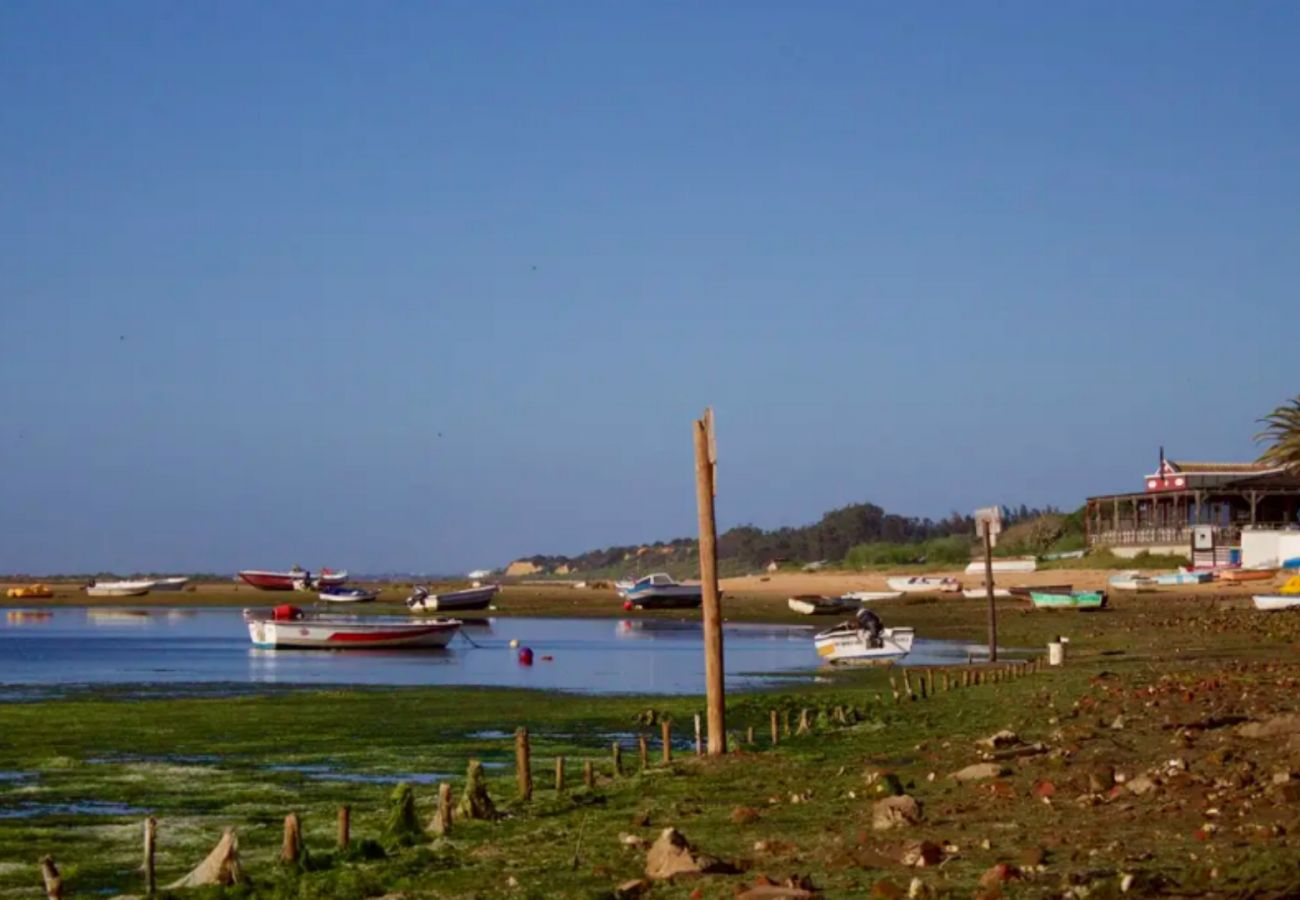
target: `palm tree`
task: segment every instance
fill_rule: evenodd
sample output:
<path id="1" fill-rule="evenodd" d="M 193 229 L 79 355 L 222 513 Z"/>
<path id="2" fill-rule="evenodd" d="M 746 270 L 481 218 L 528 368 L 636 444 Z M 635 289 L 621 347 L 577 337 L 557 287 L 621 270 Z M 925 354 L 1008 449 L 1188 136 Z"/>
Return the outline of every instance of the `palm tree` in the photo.
<path id="1" fill-rule="evenodd" d="M 1259 461 L 1283 467 L 1292 472 L 1300 475 L 1300 394 L 1259 420 L 1267 427 L 1255 437 L 1256 442 L 1266 442 L 1270 444 L 1260 456 Z"/>

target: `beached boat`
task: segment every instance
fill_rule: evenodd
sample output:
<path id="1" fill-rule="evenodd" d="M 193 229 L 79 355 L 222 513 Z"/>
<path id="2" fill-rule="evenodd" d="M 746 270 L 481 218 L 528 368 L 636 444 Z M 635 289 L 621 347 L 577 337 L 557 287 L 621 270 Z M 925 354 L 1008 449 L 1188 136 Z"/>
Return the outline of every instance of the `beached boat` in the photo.
<path id="1" fill-rule="evenodd" d="M 318 593 L 318 598 L 322 601 L 332 603 L 362 603 L 376 601 L 379 595 L 379 591 L 353 587 L 340 586 L 322 589 Z"/>
<path id="2" fill-rule="evenodd" d="M 1107 604 L 1107 597 L 1105 591 L 1086 591 L 1063 593 L 1056 593 L 1037 591 L 1032 591 L 1030 595 L 1034 607 L 1040 609 L 1061 609 L 1094 610 L 1104 608 Z"/>
<path id="3" fill-rule="evenodd" d="M 903 594 L 901 591 L 857 591 L 845 593 L 842 597 L 862 603 L 866 603 L 883 600 L 899 599 Z"/>
<path id="4" fill-rule="evenodd" d="M 1085 556 L 1087 551 L 1083 549 L 1069 551 L 1063 551 L 1043 554 L 1038 558 L 1042 561 L 1051 561 L 1064 560 L 1081 559 Z"/>
<path id="5" fill-rule="evenodd" d="M 154 585 L 154 581 L 139 580 L 131 581 L 94 582 L 84 588 L 88 596 L 97 597 L 119 597 L 140 596 L 148 593 Z"/>
<path id="6" fill-rule="evenodd" d="M 499 585 L 493 584 L 484 586 L 476 586 L 462 590 L 432 594 L 422 587 L 417 587 L 405 601 L 407 606 L 414 611 L 454 611 L 487 609 L 500 589 Z"/>
<path id="7" fill-rule="evenodd" d="M 1251 569 L 1240 568 L 1221 571 L 1216 576 L 1219 580 L 1232 583 L 1269 580 L 1276 576 L 1278 570 L 1274 568 L 1265 568 Z"/>
<path id="8" fill-rule="evenodd" d="M 310 615 L 293 606 L 282 605 L 271 611 L 245 609 L 244 614 L 252 643 L 259 648 L 343 649 L 386 649 L 443 648 L 451 641 L 461 626 L 456 619 L 394 619 L 386 617 L 354 617 L 331 615 Z"/>
<path id="9" fill-rule="evenodd" d="M 902 577 L 889 577 L 886 583 L 891 590 L 907 593 L 957 592 L 961 590 L 961 583 L 954 577 L 924 576 Z"/>
<path id="10" fill-rule="evenodd" d="M 665 573 L 656 573 L 640 579 L 623 594 L 629 604 L 644 609 L 679 608 L 691 608 L 700 606 L 702 602 L 702 587 L 699 583 L 689 584 L 680 583 Z"/>
<path id="11" fill-rule="evenodd" d="M 876 647 L 870 646 L 868 638 L 853 622 L 844 622 L 814 635 L 817 655 L 830 664 L 877 664 L 891 662 L 910 653 L 914 640 L 914 630 L 910 627 L 886 628 L 881 631 L 881 646 Z"/>
<path id="12" fill-rule="evenodd" d="M 1073 591 L 1073 584 L 1051 584 L 1049 585 L 1021 586 L 1013 586 L 1008 589 L 1011 596 L 1027 599 L 1031 599 L 1031 594 L 1036 591 L 1046 593 L 1069 593 Z"/>
<path id="13" fill-rule="evenodd" d="M 1114 575 L 1109 580 L 1109 585 L 1112 589 L 1135 592 L 1144 592 L 1156 590 L 1157 585 L 1155 579 L 1148 576 L 1142 576 L 1136 571 L 1129 571 Z"/>
<path id="14" fill-rule="evenodd" d="M 172 592 L 181 591 L 185 589 L 189 582 L 189 577 L 176 576 L 178 577 L 167 577 L 155 579 L 153 587 L 150 589 L 154 592 Z"/>
<path id="15" fill-rule="evenodd" d="M 966 588 L 962 590 L 963 596 L 969 599 L 974 599 L 987 598 L 988 592 L 985 587 L 979 587 L 977 588 Z M 1013 596 L 1011 589 L 1001 588 L 994 587 L 992 595 L 996 598 L 1009 598 Z"/>
<path id="16" fill-rule="evenodd" d="M 846 597 L 831 597 L 816 595 L 800 595 L 787 599 L 788 606 L 794 612 L 806 615 L 834 615 L 853 611 L 860 608 L 860 602 Z"/>
<path id="17" fill-rule="evenodd" d="M 1207 583 L 1213 579 L 1211 573 L 1206 571 L 1179 571 L 1171 573 L 1163 573 L 1153 576 L 1154 582 L 1160 586 L 1174 586 L 1191 585 Z"/>
<path id="18" fill-rule="evenodd" d="M 992 570 L 994 574 L 1029 573 L 1037 570 L 1037 561 L 1032 558 L 1019 558 L 1017 559 L 996 559 L 992 561 Z M 964 572 L 969 575 L 982 575 L 986 570 L 984 560 L 970 562 Z"/>
<path id="19" fill-rule="evenodd" d="M 1300 592 L 1290 594 L 1256 595 L 1252 598 L 1256 609 L 1263 611 L 1277 611 L 1289 609 L 1300 609 Z"/>
<path id="20" fill-rule="evenodd" d="M 42 584 L 33 584 L 31 585 L 8 588 L 6 592 L 7 597 L 11 599 L 48 599 L 54 597 L 54 592 L 48 585 Z"/>
<path id="21" fill-rule="evenodd" d="M 346 583 L 348 571 L 336 572 L 324 568 L 317 577 L 313 578 L 310 571 L 296 568 L 288 571 L 242 570 L 237 574 L 239 578 L 257 589 L 271 591 L 309 590 L 336 587 Z"/>

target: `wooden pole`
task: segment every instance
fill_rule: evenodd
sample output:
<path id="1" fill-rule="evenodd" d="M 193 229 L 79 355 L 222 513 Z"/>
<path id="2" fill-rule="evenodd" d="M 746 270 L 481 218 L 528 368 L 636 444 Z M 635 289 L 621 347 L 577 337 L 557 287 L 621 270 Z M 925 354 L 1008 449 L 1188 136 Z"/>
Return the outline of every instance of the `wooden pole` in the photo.
<path id="1" fill-rule="evenodd" d="M 155 864 L 155 852 L 157 820 L 151 816 L 144 819 L 144 857 L 142 869 L 144 875 L 146 895 L 153 895 L 156 891 Z"/>
<path id="2" fill-rule="evenodd" d="M 562 756 L 558 756 L 555 761 L 555 789 L 558 794 L 565 790 L 565 758 Z"/>
<path id="3" fill-rule="evenodd" d="M 613 773 L 616 777 L 621 775 L 622 767 L 621 756 L 622 756 L 620 743 L 614 741 L 611 748 L 612 756 Z"/>
<path id="4" fill-rule="evenodd" d="M 62 900 L 62 879 L 52 855 L 45 855 L 40 862 L 47 900 Z"/>
<path id="5" fill-rule="evenodd" d="M 295 864 L 299 862 L 302 845 L 300 821 L 297 813 L 291 812 L 284 818 L 283 837 L 280 861 L 287 864 Z"/>
<path id="6" fill-rule="evenodd" d="M 694 717 L 695 752 L 697 756 L 703 755 L 702 730 L 701 715 L 697 712 Z"/>
<path id="7" fill-rule="evenodd" d="M 997 636 L 992 559 L 992 539 L 989 521 L 984 521 L 983 526 L 983 538 L 985 554 L 985 576 L 988 611 L 988 650 L 990 662 L 997 662 Z"/>
<path id="8" fill-rule="evenodd" d="M 747 727 L 746 736 L 746 744 L 751 746 L 755 743 L 754 734 L 754 728 L 752 725 Z"/>
<path id="9" fill-rule="evenodd" d="M 705 665 L 708 755 L 714 756 L 726 753 L 723 637 L 721 626 L 722 620 L 717 575 L 715 502 L 716 486 L 716 437 L 714 431 L 712 409 L 706 409 L 704 417 L 694 422 L 694 436 L 697 502 L 699 522 L 699 548 L 702 595 Z"/>
<path id="10" fill-rule="evenodd" d="M 436 820 L 438 833 L 445 836 L 451 832 L 453 822 L 452 791 L 450 783 L 446 781 L 439 782 Z"/>
<path id="11" fill-rule="evenodd" d="M 770 722 L 771 742 L 774 747 L 779 744 L 779 717 L 776 709 L 770 710 Z"/>
<path id="12" fill-rule="evenodd" d="M 649 765 L 648 760 L 648 740 L 645 734 L 638 734 L 638 745 L 640 768 L 643 771 L 647 770 Z"/>
<path id="13" fill-rule="evenodd" d="M 340 851 L 346 851 L 350 844 L 350 805 L 344 804 L 339 806 L 337 816 L 337 846 Z M 447 784 L 448 803 L 450 799 L 450 786 Z M 439 793 L 442 793 L 443 782 L 440 786 Z"/>
<path id="14" fill-rule="evenodd" d="M 591 760 L 584 760 L 583 773 L 584 784 L 586 788 L 591 789 L 595 787 L 594 767 Z"/>
<path id="15" fill-rule="evenodd" d="M 526 727 L 519 727 L 516 732 L 516 771 L 518 792 L 521 799 L 525 801 L 531 801 L 533 787 L 531 771 L 531 751 L 528 731 Z"/>
<path id="16" fill-rule="evenodd" d="M 672 738 L 671 721 L 666 719 L 661 721 L 662 760 L 664 764 L 670 764 L 672 760 Z"/>

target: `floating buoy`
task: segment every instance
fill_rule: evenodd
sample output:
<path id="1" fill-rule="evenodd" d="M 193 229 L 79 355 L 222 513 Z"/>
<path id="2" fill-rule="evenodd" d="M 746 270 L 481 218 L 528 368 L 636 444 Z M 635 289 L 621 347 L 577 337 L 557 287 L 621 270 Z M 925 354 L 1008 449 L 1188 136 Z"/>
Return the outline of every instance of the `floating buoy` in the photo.
<path id="1" fill-rule="evenodd" d="M 513 649 L 518 647 L 519 643 L 518 639 L 511 639 L 509 642 L 509 647 Z"/>
<path id="2" fill-rule="evenodd" d="M 518 660 L 520 664 L 529 666 L 533 664 L 533 651 L 527 647 L 523 647 L 519 649 L 518 656 Z"/>
<path id="3" fill-rule="evenodd" d="M 623 610 L 627 611 L 631 611 L 635 608 L 633 602 L 629 600 L 625 600 L 623 604 Z"/>

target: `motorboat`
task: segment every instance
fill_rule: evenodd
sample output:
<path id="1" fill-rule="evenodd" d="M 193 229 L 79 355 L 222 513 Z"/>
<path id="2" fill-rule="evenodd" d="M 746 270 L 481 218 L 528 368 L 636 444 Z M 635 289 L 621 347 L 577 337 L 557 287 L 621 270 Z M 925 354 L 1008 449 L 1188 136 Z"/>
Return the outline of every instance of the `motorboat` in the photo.
<path id="1" fill-rule="evenodd" d="M 692 608 L 700 606 L 702 602 L 702 587 L 699 583 L 687 584 L 678 582 L 666 573 L 656 573 L 644 577 L 635 582 L 624 594 L 627 602 L 633 606 L 645 609 L 678 608 Z"/>
<path id="2" fill-rule="evenodd" d="M 1019 558 L 1015 559 L 996 559 L 991 562 L 992 572 L 996 574 L 1029 573 L 1035 572 L 1037 568 L 1037 560 L 1032 558 Z M 985 573 L 987 564 L 982 560 L 970 562 L 964 572 L 969 575 L 979 575 Z"/>
<path id="3" fill-rule="evenodd" d="M 445 648 L 461 627 L 456 619 L 399 619 L 375 616 L 355 617 L 332 615 L 311 615 L 292 605 L 284 604 L 269 611 L 245 609 L 243 614 L 253 645 L 260 648 L 343 649 L 382 649 Z"/>
<path id="4" fill-rule="evenodd" d="M 1290 609 L 1300 609 L 1300 593 L 1293 594 L 1255 595 L 1253 601 L 1256 609 L 1263 611 L 1278 611 Z"/>
<path id="5" fill-rule="evenodd" d="M 379 597 L 379 591 L 357 587 L 340 586 L 321 589 L 318 593 L 318 598 L 323 602 L 344 604 L 374 602 Z"/>
<path id="6" fill-rule="evenodd" d="M 1276 576 L 1278 568 L 1255 568 L 1251 569 L 1239 568 L 1220 571 L 1216 576 L 1218 580 L 1228 582 L 1241 582 L 1269 580 Z"/>
<path id="7" fill-rule="evenodd" d="M 1011 596 L 1029 599 L 1033 592 L 1050 593 L 1069 593 L 1073 591 L 1073 584 L 1054 584 L 1052 585 L 1020 586 L 1013 586 L 1008 589 Z"/>
<path id="8" fill-rule="evenodd" d="M 430 593 L 426 588 L 417 587 L 405 601 L 408 608 L 414 611 L 440 611 L 483 610 L 489 607 L 493 598 L 500 590 L 500 586 L 496 584 L 489 585 L 476 585 L 470 588 L 450 592 Z"/>
<path id="9" fill-rule="evenodd" d="M 1034 607 L 1038 609 L 1061 609 L 1094 610 L 1104 608 L 1107 604 L 1107 594 L 1103 591 L 1085 591 L 1057 593 L 1034 590 L 1030 595 Z"/>
<path id="10" fill-rule="evenodd" d="M 988 594 L 987 588 L 981 586 L 977 588 L 964 588 L 962 591 L 963 596 L 968 599 L 974 599 L 987 598 Z M 1001 599 L 1009 598 L 1013 596 L 1011 589 L 994 587 L 993 592 L 993 597 Z"/>
<path id="11" fill-rule="evenodd" d="M 165 577 L 155 580 L 151 590 L 154 592 L 173 592 L 185 590 L 189 583 L 189 577 L 177 576 L 175 577 Z"/>
<path id="12" fill-rule="evenodd" d="M 898 599 L 903 595 L 903 591 L 857 591 L 845 593 L 843 597 L 849 599 L 854 600 L 860 603 L 867 603 L 876 601 Z"/>
<path id="13" fill-rule="evenodd" d="M 915 637 L 913 627 L 884 628 L 881 632 L 879 646 L 872 646 L 868 634 L 852 622 L 844 622 L 813 636 L 818 657 L 831 664 L 875 664 L 888 663 L 907 655 L 911 651 Z"/>
<path id="14" fill-rule="evenodd" d="M 792 611 L 805 615 L 833 615 L 852 612 L 860 607 L 860 602 L 845 596 L 837 597 L 830 597 L 818 595 L 799 595 L 788 599 L 787 604 Z"/>
<path id="15" fill-rule="evenodd" d="M 900 576 L 888 578 L 886 583 L 891 590 L 906 593 L 933 593 L 937 592 L 952 593 L 961 591 L 961 585 L 957 578 L 942 576 L 914 576 L 910 577 Z"/>
<path id="16" fill-rule="evenodd" d="M 39 583 L 25 586 L 11 587 L 7 589 L 6 594 L 8 599 L 49 599 L 54 597 L 54 591 L 46 584 Z"/>
<path id="17" fill-rule="evenodd" d="M 88 596 L 95 597 L 125 597 L 146 595 L 152 588 L 155 582 L 147 580 L 124 581 L 99 581 L 93 582 L 84 588 Z"/>
<path id="18" fill-rule="evenodd" d="M 288 571 L 242 570 L 238 573 L 238 577 L 256 589 L 271 591 L 288 591 L 293 590 L 304 591 L 342 586 L 346 581 L 348 576 L 347 571 L 335 572 L 327 568 L 322 570 L 314 579 L 310 571 L 296 567 Z"/>
<path id="19" fill-rule="evenodd" d="M 1146 592 L 1155 590 L 1157 586 L 1156 580 L 1149 576 L 1143 576 L 1137 570 L 1119 573 L 1110 577 L 1108 584 L 1112 589 L 1135 592 Z"/>
<path id="20" fill-rule="evenodd" d="M 1170 573 L 1163 573 L 1153 576 L 1154 582 L 1160 586 L 1179 586 L 1201 584 L 1211 582 L 1213 575 L 1207 571 L 1179 571 Z"/>

